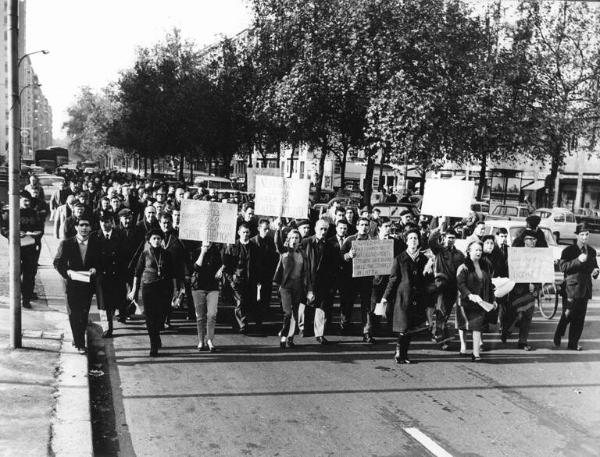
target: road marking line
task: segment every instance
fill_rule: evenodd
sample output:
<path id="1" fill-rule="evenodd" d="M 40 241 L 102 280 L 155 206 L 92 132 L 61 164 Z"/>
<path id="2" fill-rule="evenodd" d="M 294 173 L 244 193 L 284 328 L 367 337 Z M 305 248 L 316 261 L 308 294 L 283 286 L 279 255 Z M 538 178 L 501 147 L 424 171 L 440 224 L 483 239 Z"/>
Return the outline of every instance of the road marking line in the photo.
<path id="1" fill-rule="evenodd" d="M 417 428 L 404 428 L 404 430 L 437 457 L 452 457 L 452 455 L 446 451 L 426 435 Z"/>

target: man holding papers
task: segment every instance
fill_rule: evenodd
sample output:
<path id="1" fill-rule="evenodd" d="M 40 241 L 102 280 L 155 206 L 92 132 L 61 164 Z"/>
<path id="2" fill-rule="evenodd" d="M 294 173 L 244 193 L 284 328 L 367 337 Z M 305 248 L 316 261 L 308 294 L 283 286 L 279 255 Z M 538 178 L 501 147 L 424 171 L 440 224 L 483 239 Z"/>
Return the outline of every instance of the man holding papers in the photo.
<path id="1" fill-rule="evenodd" d="M 78 221 L 75 227 L 77 233 L 76 236 L 62 241 L 54 260 L 54 267 L 65 280 L 68 314 L 73 337 L 73 344 L 78 350 L 80 354 L 86 354 L 85 335 L 92 296 L 94 291 L 92 280 L 100 263 L 100 252 L 97 242 L 90 238 L 91 226 L 90 220 L 82 217 Z"/>

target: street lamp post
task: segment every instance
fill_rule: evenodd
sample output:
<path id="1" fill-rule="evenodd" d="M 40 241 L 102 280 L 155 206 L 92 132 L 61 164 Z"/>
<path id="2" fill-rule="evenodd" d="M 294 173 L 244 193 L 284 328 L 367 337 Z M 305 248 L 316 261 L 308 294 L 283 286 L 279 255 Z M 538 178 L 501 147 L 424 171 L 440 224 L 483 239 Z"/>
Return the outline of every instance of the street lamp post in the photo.
<path id="1" fill-rule="evenodd" d="M 18 0 L 9 0 L 7 7 L 7 58 L 8 87 L 11 94 L 11 108 L 8 114 L 8 123 L 11 129 L 8 140 L 9 205 L 8 217 L 9 239 L 9 300 L 10 304 L 9 323 L 9 348 L 14 349 L 22 347 L 21 297 L 20 286 L 21 259 L 20 252 L 20 207 L 19 200 L 21 161 L 20 154 L 21 117 L 20 112 L 19 69 L 20 65 L 25 58 L 36 53 L 48 54 L 48 50 L 41 50 L 29 53 L 18 59 Z"/>

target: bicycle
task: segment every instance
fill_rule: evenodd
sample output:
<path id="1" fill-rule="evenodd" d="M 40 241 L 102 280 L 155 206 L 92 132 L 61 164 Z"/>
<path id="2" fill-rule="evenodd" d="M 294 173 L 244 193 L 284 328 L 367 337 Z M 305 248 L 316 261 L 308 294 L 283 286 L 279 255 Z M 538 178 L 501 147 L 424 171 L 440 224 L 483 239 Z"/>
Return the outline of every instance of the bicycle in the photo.
<path id="1" fill-rule="evenodd" d="M 560 298 L 562 295 L 562 284 L 558 283 L 545 283 L 538 292 L 536 298 L 536 305 L 541 315 L 546 319 L 550 320 L 556 315 Z"/>

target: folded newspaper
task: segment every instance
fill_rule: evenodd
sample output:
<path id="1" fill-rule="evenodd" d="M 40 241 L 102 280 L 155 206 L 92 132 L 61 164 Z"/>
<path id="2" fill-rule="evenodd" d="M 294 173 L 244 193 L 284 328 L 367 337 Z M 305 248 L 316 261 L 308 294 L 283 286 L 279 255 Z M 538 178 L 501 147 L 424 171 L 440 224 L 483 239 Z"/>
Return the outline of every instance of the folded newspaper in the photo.
<path id="1" fill-rule="evenodd" d="M 489 312 L 495 309 L 496 305 L 492 303 L 487 302 L 482 300 L 482 301 L 478 303 L 486 312 Z"/>
<path id="2" fill-rule="evenodd" d="M 89 271 L 71 271 L 70 276 L 71 280 L 80 282 L 89 283 L 90 283 L 90 281 L 91 275 Z"/>

